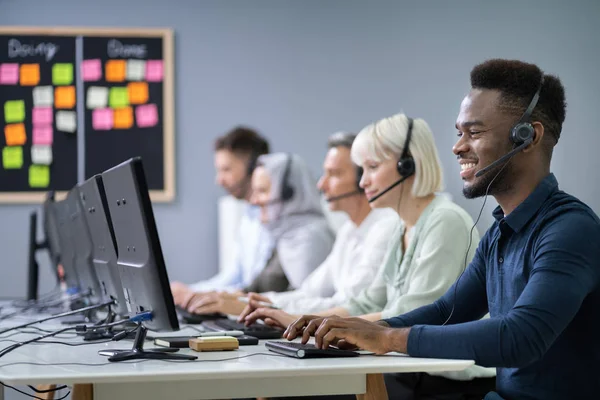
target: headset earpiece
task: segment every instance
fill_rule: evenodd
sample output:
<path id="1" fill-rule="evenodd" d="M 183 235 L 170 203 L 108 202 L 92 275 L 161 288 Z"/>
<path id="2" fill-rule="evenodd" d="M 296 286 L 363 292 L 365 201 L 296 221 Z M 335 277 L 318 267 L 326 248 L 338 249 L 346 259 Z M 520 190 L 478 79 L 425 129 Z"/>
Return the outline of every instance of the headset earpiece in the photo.
<path id="1" fill-rule="evenodd" d="M 281 191 L 281 201 L 287 201 L 293 198 L 294 194 L 294 189 L 289 183 L 289 177 L 291 170 L 292 159 L 292 155 L 288 153 L 288 157 L 283 177 Z"/>
<path id="2" fill-rule="evenodd" d="M 412 133 L 413 123 L 413 119 L 408 116 L 408 127 L 407 134 L 403 150 L 400 158 L 397 164 L 397 168 L 398 172 L 402 177 L 407 178 L 415 173 L 415 163 L 413 157 L 408 154 L 411 137 Z"/>
<path id="3" fill-rule="evenodd" d="M 357 165 L 356 172 L 356 186 L 358 191 L 360 192 L 364 192 L 364 189 L 360 187 L 360 182 L 362 178 L 363 172 L 364 172 L 362 167 L 358 166 Z"/>
<path id="4" fill-rule="evenodd" d="M 526 141 L 533 139 L 535 135 L 535 131 L 531 123 L 527 122 L 522 122 L 524 123 L 519 123 L 514 126 L 511 130 L 510 138 L 512 142 L 516 145 L 522 144 Z"/>
<path id="5" fill-rule="evenodd" d="M 542 75 L 539 86 L 530 103 L 518 122 L 511 128 L 510 135 L 510 139 L 515 145 L 519 145 L 527 141 L 532 141 L 535 137 L 535 130 L 530 122 L 530 118 L 539 99 L 541 90 L 544 83 L 544 76 Z"/>

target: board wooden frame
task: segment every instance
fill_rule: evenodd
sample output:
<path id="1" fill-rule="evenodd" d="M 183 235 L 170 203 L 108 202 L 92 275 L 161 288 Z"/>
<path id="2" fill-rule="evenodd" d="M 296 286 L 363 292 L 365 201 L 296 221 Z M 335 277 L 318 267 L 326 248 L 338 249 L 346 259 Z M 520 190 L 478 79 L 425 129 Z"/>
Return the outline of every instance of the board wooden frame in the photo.
<path id="1" fill-rule="evenodd" d="M 39 27 L 17 26 L 0 26 L 0 35 L 50 35 L 104 37 L 132 37 L 161 38 L 163 42 L 163 61 L 164 65 L 163 90 L 163 166 L 164 190 L 149 190 L 151 202 L 162 203 L 172 202 L 175 198 L 175 156 L 174 75 L 174 31 L 170 28 L 120 28 L 86 27 Z M 41 204 L 45 199 L 47 191 L 37 192 L 0 192 L 0 204 Z M 63 198 L 67 192 L 61 191 L 56 191 L 57 198 Z"/>

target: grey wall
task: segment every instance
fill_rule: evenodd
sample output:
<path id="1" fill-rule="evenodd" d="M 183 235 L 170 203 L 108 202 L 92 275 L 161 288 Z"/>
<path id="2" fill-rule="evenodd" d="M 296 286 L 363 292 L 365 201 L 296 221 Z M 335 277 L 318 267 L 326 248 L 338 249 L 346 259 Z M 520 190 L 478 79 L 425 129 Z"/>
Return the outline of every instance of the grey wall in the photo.
<path id="1" fill-rule="evenodd" d="M 557 147 L 552 168 L 565 190 L 570 191 L 600 211 L 600 191 L 591 174 L 600 168 L 600 138 L 595 126 L 600 99 L 600 81 L 596 75 L 600 64 L 600 2 L 596 1 L 401 1 L 266 1 L 102 0 L 0 0 L 0 25 L 39 25 L 173 27 L 176 34 L 176 116 L 177 202 L 154 207 L 170 278 L 189 281 L 209 276 L 216 271 L 217 251 L 216 199 L 223 193 L 214 185 L 211 148 L 213 139 L 235 124 L 244 123 L 257 127 L 271 140 L 275 150 L 293 150 L 306 158 L 317 175 L 325 152 L 325 137 L 339 128 L 357 130 L 372 121 L 402 110 L 427 120 L 434 131 L 445 169 L 447 189 L 475 218 L 482 200 L 465 201 L 462 197 L 459 169 L 450 149 L 456 138 L 454 124 L 461 100 L 469 88 L 469 72 L 473 65 L 491 57 L 518 58 L 537 63 L 548 72 L 560 75 L 566 87 L 568 110 L 562 139 Z M 26 282 L 27 215 L 33 206 L 0 206 L 0 297 L 25 295 Z M 492 198 L 479 225 L 481 233 L 491 221 Z M 45 261 L 43 290 L 49 290 L 51 282 Z"/>

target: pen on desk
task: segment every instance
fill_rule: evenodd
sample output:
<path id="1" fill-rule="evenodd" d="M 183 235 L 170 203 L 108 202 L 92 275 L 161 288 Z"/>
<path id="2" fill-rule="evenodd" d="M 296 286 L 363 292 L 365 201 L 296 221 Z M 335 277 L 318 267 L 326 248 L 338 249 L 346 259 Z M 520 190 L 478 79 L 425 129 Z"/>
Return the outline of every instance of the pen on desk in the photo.
<path id="1" fill-rule="evenodd" d="M 276 309 L 280 309 L 281 308 L 271 303 L 266 302 L 262 301 L 256 301 L 260 306 L 268 308 Z M 245 297 L 238 297 L 238 300 L 247 304 L 250 302 L 249 298 Z"/>

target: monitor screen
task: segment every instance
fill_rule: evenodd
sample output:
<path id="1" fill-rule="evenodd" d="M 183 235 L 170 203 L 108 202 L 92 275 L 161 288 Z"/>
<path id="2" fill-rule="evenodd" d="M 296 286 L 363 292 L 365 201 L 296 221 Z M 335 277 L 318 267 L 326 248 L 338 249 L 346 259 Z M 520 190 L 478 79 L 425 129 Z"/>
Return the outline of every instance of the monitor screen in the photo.
<path id="1" fill-rule="evenodd" d="M 83 215 L 89 229 L 92 245 L 92 260 L 99 283 L 102 300 L 113 300 L 117 303 L 114 308 L 115 313 L 119 315 L 128 315 L 123 292 L 120 275 L 117 266 L 117 254 L 115 237 L 101 176 L 97 174 L 78 186 L 82 206 L 84 211 Z"/>
<path id="2" fill-rule="evenodd" d="M 73 247 L 74 259 L 74 264 L 79 277 L 82 292 L 89 292 L 96 301 L 100 296 L 101 291 L 92 261 L 92 245 L 90 233 L 83 212 L 83 207 L 80 200 L 80 196 L 78 188 L 74 186 L 67 194 L 66 201 L 69 214 L 71 241 Z"/>
<path id="3" fill-rule="evenodd" d="M 48 192 L 45 200 L 42 206 L 42 220 L 45 248 L 47 248 L 51 262 L 52 273 L 58 278 L 58 266 L 60 263 L 60 246 L 58 230 L 58 224 L 54 209 L 54 192 Z"/>
<path id="4" fill-rule="evenodd" d="M 78 271 L 75 265 L 75 252 L 72 240 L 69 206 L 65 199 L 60 201 L 55 201 L 52 205 L 57 224 L 57 230 L 60 249 L 60 261 L 63 270 L 65 283 L 70 291 L 75 289 L 78 293 L 81 289 L 80 279 Z"/>
<path id="5" fill-rule="evenodd" d="M 144 323 L 151 330 L 179 330 L 179 325 L 157 230 L 141 158 L 133 158 L 102 173 L 103 181 L 117 244 L 117 261 L 127 305 L 131 316 L 144 311 L 152 311 L 153 319 Z"/>

